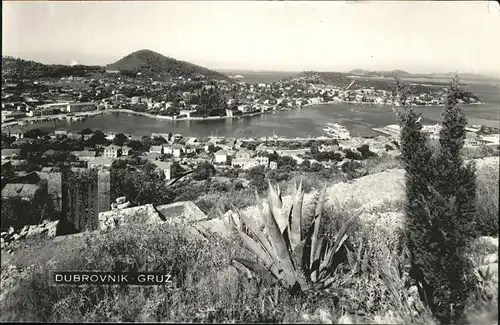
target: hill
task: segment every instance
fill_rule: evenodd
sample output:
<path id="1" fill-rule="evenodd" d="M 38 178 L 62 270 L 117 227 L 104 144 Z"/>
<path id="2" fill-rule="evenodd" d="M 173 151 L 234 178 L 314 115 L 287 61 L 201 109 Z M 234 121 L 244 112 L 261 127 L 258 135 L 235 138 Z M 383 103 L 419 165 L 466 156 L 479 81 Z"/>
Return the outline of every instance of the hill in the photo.
<path id="1" fill-rule="evenodd" d="M 450 72 L 446 73 L 410 73 L 403 70 L 381 71 L 372 71 L 360 69 L 354 69 L 347 74 L 351 75 L 373 77 L 379 76 L 390 77 L 399 76 L 397 77 L 416 78 L 451 78 L 458 74 L 461 78 L 468 79 L 491 79 L 491 77 L 479 74 Z"/>
<path id="2" fill-rule="evenodd" d="M 5 78 L 26 79 L 31 80 L 42 78 L 57 78 L 71 76 L 87 76 L 94 72 L 104 72 L 103 68 L 99 66 L 94 66 L 76 65 L 72 66 L 66 65 L 48 65 L 33 61 L 10 57 L 6 57 L 2 56 L 2 77 Z"/>
<path id="3" fill-rule="evenodd" d="M 315 84 L 336 85 L 334 86 L 344 87 L 349 85 L 351 81 L 345 73 L 333 72 L 304 71 L 295 76 L 283 79 L 283 81 L 296 82 L 302 82 Z"/>
<path id="4" fill-rule="evenodd" d="M 135 74 L 140 73 L 144 76 L 155 76 L 170 77 L 187 76 L 192 77 L 202 75 L 208 78 L 219 79 L 228 79 L 226 75 L 191 63 L 170 58 L 150 50 L 139 50 L 128 55 L 116 62 L 106 66 L 106 70 L 112 70 L 133 73 Z"/>
<path id="5" fill-rule="evenodd" d="M 360 69 L 354 69 L 349 72 L 349 74 L 353 75 L 364 76 L 380 76 L 380 75 L 388 77 L 389 76 L 394 77 L 392 76 L 408 77 L 413 75 L 403 70 L 402 70 L 382 71 L 371 71 Z"/>

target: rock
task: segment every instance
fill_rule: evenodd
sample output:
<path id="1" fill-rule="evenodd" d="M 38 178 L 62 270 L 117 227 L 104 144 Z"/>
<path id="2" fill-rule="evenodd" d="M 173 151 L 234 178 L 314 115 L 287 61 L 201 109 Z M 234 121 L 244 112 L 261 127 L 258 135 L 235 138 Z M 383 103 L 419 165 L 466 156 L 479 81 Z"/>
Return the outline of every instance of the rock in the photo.
<path id="1" fill-rule="evenodd" d="M 498 262 L 498 253 L 493 253 L 485 256 L 482 261 L 482 264 L 485 265 L 496 263 Z"/>
<path id="2" fill-rule="evenodd" d="M 26 237 L 39 237 L 43 235 L 48 233 L 48 229 L 46 228 L 37 228 L 31 229 L 31 227 Z"/>
<path id="3" fill-rule="evenodd" d="M 0 236 L 2 237 L 2 238 L 7 236 L 9 234 L 6 232 L 1 232 Z"/>
<path id="4" fill-rule="evenodd" d="M 8 250 L 7 252 L 8 254 L 12 254 L 13 253 L 12 250 Z"/>
<path id="5" fill-rule="evenodd" d="M 56 236 L 57 234 L 57 230 L 59 222 L 59 220 L 55 220 L 57 221 L 48 222 L 46 225 L 47 232 L 47 236 L 51 238 Z"/>
<path id="6" fill-rule="evenodd" d="M 3 243 L 5 242 L 5 239 L 4 238 L 0 238 L 0 242 Z"/>
<path id="7" fill-rule="evenodd" d="M 3 249 L 8 246 L 8 243 L 7 242 L 3 242 L 0 244 L 0 248 Z"/>
<path id="8" fill-rule="evenodd" d="M 337 324 L 354 324 L 353 320 L 347 315 L 345 315 L 341 316 L 337 321 Z"/>
<path id="9" fill-rule="evenodd" d="M 20 239 L 21 238 L 19 234 L 14 234 L 12 237 L 12 241 L 16 241 Z"/>
<path id="10" fill-rule="evenodd" d="M 26 232 L 27 233 L 30 227 L 27 225 L 26 225 L 21 229 L 21 233 L 24 232 Z"/>
<path id="11" fill-rule="evenodd" d="M 492 263 L 492 264 L 480 266 L 478 270 L 479 272 L 479 273 L 483 279 L 485 279 L 490 275 L 494 275 L 494 274 L 498 275 L 498 263 Z"/>
<path id="12" fill-rule="evenodd" d="M 8 234 L 11 235 L 15 232 L 14 228 L 11 226 L 8 231 Z"/>
<path id="13" fill-rule="evenodd" d="M 322 324 L 333 324 L 333 321 L 331 316 L 330 313 L 323 309 L 319 309 L 315 312 L 318 314 L 319 320 Z"/>
<path id="14" fill-rule="evenodd" d="M 42 222 L 42 225 L 45 225 L 49 223 L 49 220 L 48 219 L 44 219 Z"/>

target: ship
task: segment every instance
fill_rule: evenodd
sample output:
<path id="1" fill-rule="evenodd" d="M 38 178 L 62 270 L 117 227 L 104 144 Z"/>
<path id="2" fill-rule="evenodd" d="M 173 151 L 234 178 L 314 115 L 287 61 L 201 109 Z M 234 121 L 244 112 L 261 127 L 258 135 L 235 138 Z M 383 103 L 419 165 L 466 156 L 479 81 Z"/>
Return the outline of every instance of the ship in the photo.
<path id="1" fill-rule="evenodd" d="M 350 134 L 348 130 L 343 126 L 337 123 L 327 123 L 325 128 L 323 130 L 326 134 L 333 138 L 341 140 L 346 140 L 350 139 Z"/>

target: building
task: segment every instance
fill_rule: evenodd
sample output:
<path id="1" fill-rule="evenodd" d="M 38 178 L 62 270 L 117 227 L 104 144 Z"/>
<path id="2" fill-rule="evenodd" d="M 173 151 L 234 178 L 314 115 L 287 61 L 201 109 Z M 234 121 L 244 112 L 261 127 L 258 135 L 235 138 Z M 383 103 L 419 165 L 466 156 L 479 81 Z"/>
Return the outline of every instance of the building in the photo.
<path id="1" fill-rule="evenodd" d="M 251 157 L 251 153 L 249 151 L 245 150 L 239 150 L 241 151 L 237 151 L 235 157 L 237 159 L 250 159 Z"/>
<path id="2" fill-rule="evenodd" d="M 113 158 L 117 158 L 121 155 L 122 151 L 121 147 L 114 145 L 110 145 L 104 148 L 103 158 L 104 157 Z"/>
<path id="3" fill-rule="evenodd" d="M 227 162 L 227 156 L 228 156 L 226 151 L 224 150 L 220 150 L 215 153 L 215 163 L 219 163 L 224 164 Z"/>
<path id="4" fill-rule="evenodd" d="M 80 112 L 93 111 L 97 110 L 97 105 L 94 103 L 87 102 L 85 103 L 69 103 L 67 106 L 67 112 L 69 113 L 76 112 Z"/>
<path id="5" fill-rule="evenodd" d="M 11 137 L 15 137 L 17 139 L 22 139 L 24 136 L 24 132 L 18 129 L 8 129 L 8 131 L 6 132 L 1 132 L 5 134 L 6 134 Z"/>
<path id="6" fill-rule="evenodd" d="M 161 146 L 151 146 L 149 150 L 149 153 L 153 153 L 164 154 L 163 146 L 159 145 Z"/>
<path id="7" fill-rule="evenodd" d="M 269 158 L 264 156 L 259 156 L 254 159 L 257 160 L 258 164 L 266 167 L 269 165 Z"/>
<path id="8" fill-rule="evenodd" d="M 166 180 L 171 180 L 172 178 L 172 164 L 171 162 L 155 161 L 152 163 L 154 164 L 158 167 L 156 168 L 165 175 Z"/>
<path id="9" fill-rule="evenodd" d="M 124 146 L 120 149 L 122 149 L 122 156 L 128 156 L 130 152 L 132 149 L 130 147 Z"/>
<path id="10" fill-rule="evenodd" d="M 230 118 L 234 117 L 234 113 L 233 110 L 229 109 L 226 109 L 226 113 L 227 117 L 232 117 Z"/>
<path id="11" fill-rule="evenodd" d="M 113 164 L 114 159 L 109 157 L 96 157 L 94 158 L 88 162 L 88 168 L 91 169 L 91 168 L 104 169 L 111 168 L 112 162 Z"/>
<path id="12" fill-rule="evenodd" d="M 20 149 L 1 149 L 1 158 L 2 160 L 9 159 L 14 159 L 18 157 L 20 153 Z"/>
<path id="13" fill-rule="evenodd" d="M 197 111 L 195 110 L 180 110 L 179 114 L 182 115 L 186 115 L 187 118 L 190 118 L 193 112 L 194 113 Z"/>
<path id="14" fill-rule="evenodd" d="M 272 160 L 269 164 L 269 168 L 275 170 L 273 169 L 277 169 L 278 165 L 277 167 L 277 162 L 273 161 Z"/>
<path id="15" fill-rule="evenodd" d="M 173 145 L 171 148 L 172 155 L 177 158 L 181 156 L 183 151 L 182 147 L 178 145 Z"/>
<path id="16" fill-rule="evenodd" d="M 95 151 L 83 150 L 81 151 L 73 151 L 69 153 L 73 155 L 80 161 L 89 161 L 96 157 L 96 153 Z"/>

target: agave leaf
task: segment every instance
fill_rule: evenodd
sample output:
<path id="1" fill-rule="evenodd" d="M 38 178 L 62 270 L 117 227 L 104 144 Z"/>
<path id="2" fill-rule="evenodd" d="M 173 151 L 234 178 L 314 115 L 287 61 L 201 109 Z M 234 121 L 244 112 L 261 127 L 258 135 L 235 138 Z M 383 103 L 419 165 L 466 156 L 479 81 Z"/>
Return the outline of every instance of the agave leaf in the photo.
<path id="1" fill-rule="evenodd" d="M 237 258 L 233 258 L 232 260 L 237 262 L 256 274 L 259 274 L 264 281 L 271 283 L 277 282 L 277 279 L 273 273 L 271 272 L 266 268 L 258 263 L 253 262 L 245 259 Z"/>
<path id="2" fill-rule="evenodd" d="M 300 243 L 301 239 L 301 229 L 302 209 L 304 192 L 302 190 L 302 179 L 297 190 L 294 186 L 294 192 L 292 198 L 292 205 L 290 213 L 290 233 L 292 248 L 292 250 Z"/>
<path id="3" fill-rule="evenodd" d="M 272 200 L 267 204 L 272 206 L 269 207 L 269 212 L 263 214 L 265 223 L 274 249 L 279 258 L 280 263 L 283 268 L 283 276 L 285 281 L 290 287 L 294 285 L 296 281 L 295 270 L 293 264 L 291 260 L 291 256 L 279 227 L 273 213 Z"/>
<path id="4" fill-rule="evenodd" d="M 311 236 L 311 246 L 310 265 L 310 269 L 312 266 L 313 261 L 314 263 L 314 254 L 315 254 L 319 231 L 321 218 L 322 214 L 323 204 L 326 192 L 326 184 L 325 186 L 321 193 L 318 201 L 316 207 L 315 213 L 315 217 L 313 222 L 314 226 L 314 230 Z"/>
<path id="5" fill-rule="evenodd" d="M 282 208 L 283 205 L 282 202 L 279 186 L 275 189 L 269 181 L 269 188 L 268 199 L 275 219 L 279 227 L 281 234 L 287 226 L 288 222 L 286 215 L 283 213 Z"/>

